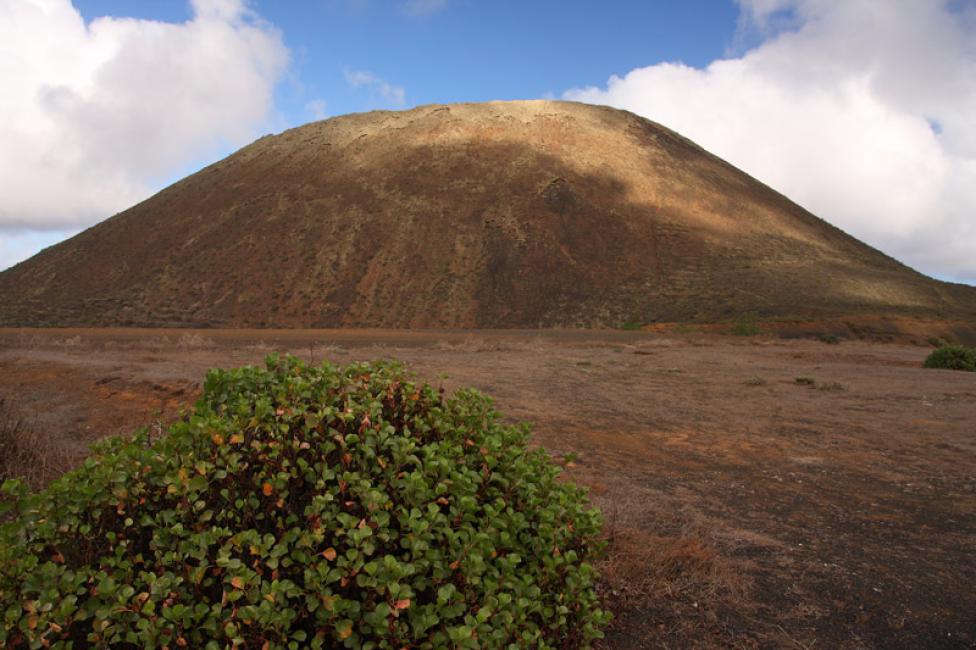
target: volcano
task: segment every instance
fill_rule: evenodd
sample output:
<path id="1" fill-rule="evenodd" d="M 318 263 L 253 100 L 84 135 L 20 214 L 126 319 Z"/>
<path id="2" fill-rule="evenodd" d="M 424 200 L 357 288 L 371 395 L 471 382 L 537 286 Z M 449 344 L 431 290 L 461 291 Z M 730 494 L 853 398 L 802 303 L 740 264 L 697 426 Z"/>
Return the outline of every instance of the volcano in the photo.
<path id="1" fill-rule="evenodd" d="M 625 111 L 570 102 L 525 101 L 427 106 L 336 117 L 263 138 L 128 209 L 0 274 L 0 326 L 120 326 L 490 328 L 603 327 L 629 323 L 729 320 L 742 317 L 804 319 L 870 314 L 965 319 L 976 318 L 976 289 L 930 279 L 852 237 L 671 130 Z"/>

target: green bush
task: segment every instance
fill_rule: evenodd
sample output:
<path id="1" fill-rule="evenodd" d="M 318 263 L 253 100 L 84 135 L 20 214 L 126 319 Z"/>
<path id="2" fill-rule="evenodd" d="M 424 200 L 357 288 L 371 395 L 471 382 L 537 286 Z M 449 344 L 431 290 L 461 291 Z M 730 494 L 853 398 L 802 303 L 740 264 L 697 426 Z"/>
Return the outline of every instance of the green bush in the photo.
<path id="1" fill-rule="evenodd" d="M 926 359 L 923 365 L 927 368 L 938 368 L 976 372 L 976 349 L 967 347 L 960 345 L 944 345 L 931 353 Z"/>
<path id="2" fill-rule="evenodd" d="M 748 319 L 742 319 L 733 323 L 730 329 L 731 334 L 738 336 L 755 336 L 762 333 L 762 329 L 754 322 Z"/>
<path id="3" fill-rule="evenodd" d="M 630 331 L 634 331 L 641 330 L 643 326 L 641 322 L 637 321 L 626 321 L 618 324 L 618 329 Z"/>
<path id="4" fill-rule="evenodd" d="M 601 552 L 599 512 L 587 508 L 583 491 L 557 479 L 559 471 L 541 449 L 527 449 L 528 428 L 503 425 L 487 398 L 468 390 L 448 399 L 428 385 L 415 385 L 396 363 L 309 367 L 294 357 L 271 357 L 265 367 L 210 372 L 195 410 L 151 445 L 147 432 L 103 442 L 83 465 L 34 495 L 16 480 L 5 483 L 4 523 L 0 529 L 0 647 L 107 647 L 111 648 L 490 647 L 586 647 L 610 617 L 600 609 L 590 562 Z"/>

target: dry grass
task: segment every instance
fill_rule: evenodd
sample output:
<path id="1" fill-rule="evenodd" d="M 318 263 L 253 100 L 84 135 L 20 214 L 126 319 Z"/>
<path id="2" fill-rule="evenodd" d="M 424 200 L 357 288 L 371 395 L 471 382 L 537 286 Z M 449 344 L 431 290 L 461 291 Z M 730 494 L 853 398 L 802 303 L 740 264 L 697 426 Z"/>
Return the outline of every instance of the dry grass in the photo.
<path id="1" fill-rule="evenodd" d="M 503 340 L 477 336 L 467 336 L 461 341 L 437 341 L 433 347 L 438 351 L 472 353 L 518 351 L 525 352 L 542 352 L 547 346 L 546 342 L 540 337 L 531 338 L 522 341 L 509 339 Z"/>
<path id="2" fill-rule="evenodd" d="M 9 479 L 22 479 L 34 489 L 42 487 L 72 467 L 72 460 L 64 446 L 47 434 L 35 434 L 30 431 L 26 420 L 16 409 L 14 405 L 8 398 L 0 396 L 0 483 Z"/>
<path id="3" fill-rule="evenodd" d="M 266 354 L 271 352 L 275 349 L 266 342 L 262 340 L 258 340 L 258 341 L 250 345 L 246 346 L 247 350 Z"/>
<path id="4" fill-rule="evenodd" d="M 818 384 L 817 388 L 822 391 L 841 391 L 845 390 L 845 386 L 838 382 L 833 381 L 831 382 L 826 382 Z"/>
<path id="5" fill-rule="evenodd" d="M 607 557 L 600 569 L 610 594 L 619 605 L 629 606 L 661 598 L 682 599 L 700 603 L 730 595 L 741 595 L 747 587 L 745 581 L 722 555 L 706 526 L 687 520 L 676 530 L 667 534 L 649 531 L 645 523 L 647 502 L 646 497 L 610 491 L 593 499 L 604 514 Z"/>
<path id="6" fill-rule="evenodd" d="M 216 346 L 215 342 L 211 339 L 204 337 L 197 333 L 188 333 L 181 334 L 176 343 L 177 347 L 184 350 L 201 349 L 212 349 Z"/>
<path id="7" fill-rule="evenodd" d="M 593 498 L 604 514 L 607 557 L 598 565 L 606 604 L 616 616 L 610 632 L 625 636 L 635 625 L 647 632 L 656 631 L 647 647 L 697 647 L 691 639 L 711 639 L 726 647 L 739 647 L 740 640 L 726 633 L 720 622 L 731 612 L 747 617 L 751 608 L 751 581 L 734 561 L 723 554 L 713 525 L 689 516 L 668 517 L 671 521 L 666 525 L 648 519 L 648 495 L 611 489 Z"/>

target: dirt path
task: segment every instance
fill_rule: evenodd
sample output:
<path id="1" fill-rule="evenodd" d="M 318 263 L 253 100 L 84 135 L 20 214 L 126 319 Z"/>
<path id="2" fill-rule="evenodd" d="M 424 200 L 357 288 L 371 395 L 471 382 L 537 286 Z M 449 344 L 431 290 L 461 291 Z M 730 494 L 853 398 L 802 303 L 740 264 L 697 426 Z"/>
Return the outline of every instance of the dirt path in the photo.
<path id="1" fill-rule="evenodd" d="M 474 386 L 490 394 L 508 418 L 533 422 L 537 441 L 554 454 L 578 454 L 569 473 L 590 486 L 595 501 L 603 508 L 611 541 L 606 590 L 619 615 L 608 640 L 611 647 L 969 648 L 976 644 L 976 400 L 976 374 L 920 369 L 925 347 L 857 342 L 829 345 L 814 341 L 619 332 L 453 332 L 315 331 L 293 332 L 92 330 L 54 331 L 0 330 L 0 392 L 15 403 L 58 466 L 76 462 L 92 439 L 176 417 L 182 404 L 193 397 L 207 368 L 259 362 L 270 350 L 287 350 L 315 362 L 398 358 L 430 381 L 447 387 Z"/>

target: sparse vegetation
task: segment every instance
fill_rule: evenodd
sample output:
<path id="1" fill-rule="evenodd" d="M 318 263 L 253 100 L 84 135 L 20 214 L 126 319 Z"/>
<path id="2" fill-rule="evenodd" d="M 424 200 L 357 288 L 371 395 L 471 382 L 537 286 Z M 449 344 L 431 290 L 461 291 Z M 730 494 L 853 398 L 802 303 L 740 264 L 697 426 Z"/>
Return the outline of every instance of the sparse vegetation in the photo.
<path id="1" fill-rule="evenodd" d="M 63 445 L 50 440 L 48 435 L 37 434 L 28 430 L 27 420 L 7 397 L 0 396 L 0 484 L 9 479 L 21 479 L 35 487 L 42 485 L 65 471 L 70 463 Z M 0 502 L 5 498 L 0 494 Z"/>
<path id="2" fill-rule="evenodd" d="M 734 336 L 754 336 L 762 333 L 762 329 L 751 319 L 741 319 L 732 324 L 730 331 Z"/>
<path id="3" fill-rule="evenodd" d="M 838 336 L 831 334 L 825 334 L 818 337 L 820 341 L 827 344 L 834 345 L 838 344 L 842 341 Z"/>
<path id="4" fill-rule="evenodd" d="M 931 353 L 926 359 L 923 364 L 925 368 L 935 368 L 976 372 L 976 349 L 960 345 L 943 345 Z"/>
<path id="5" fill-rule="evenodd" d="M 195 410 L 153 443 L 146 432 L 102 442 L 82 467 L 33 495 L 19 481 L 7 481 L 1 508 L 16 516 L 0 530 L 0 647 L 239 647 L 243 648 L 406 647 L 586 647 L 610 617 L 600 609 L 590 562 L 600 556 L 600 516 L 576 486 L 556 479 L 560 471 L 541 449 L 528 449 L 528 428 L 502 424 L 490 401 L 474 391 L 460 391 L 450 400 L 429 385 L 415 385 L 396 363 L 308 366 L 295 358 L 270 356 L 265 367 L 210 372 Z"/>
<path id="6" fill-rule="evenodd" d="M 618 324 L 618 329 L 633 331 L 640 330 L 643 324 L 638 321 L 626 321 Z"/>
<path id="7" fill-rule="evenodd" d="M 753 386 L 762 386 L 767 384 L 766 380 L 761 377 L 757 376 L 752 376 L 744 382 L 746 385 Z"/>
<path id="8" fill-rule="evenodd" d="M 815 386 L 817 382 L 813 378 L 805 376 L 795 377 L 795 383 L 799 385 L 808 386 Z"/>
<path id="9" fill-rule="evenodd" d="M 177 342 L 177 346 L 183 349 L 207 349 L 215 347 L 215 343 L 210 339 L 203 337 L 198 333 L 182 333 Z"/>
<path id="10" fill-rule="evenodd" d="M 22 455 L 21 440 L 23 420 L 15 414 L 11 403 L 4 397 L 0 396 L 0 483 L 15 476 Z"/>
<path id="11" fill-rule="evenodd" d="M 751 581 L 718 546 L 715 527 L 695 517 L 683 517 L 666 531 L 647 529 L 647 517 L 642 517 L 653 498 L 650 494 L 629 488 L 625 491 L 616 487 L 597 498 L 607 517 L 605 528 L 609 554 L 600 564 L 601 585 L 622 616 L 614 624 L 625 623 L 625 617 L 652 618 L 659 622 L 653 641 L 645 643 L 645 647 L 672 647 L 669 641 L 678 640 L 682 647 L 710 647 L 687 642 L 700 636 L 711 625 L 700 614 L 702 609 L 713 611 L 725 608 L 734 609 L 741 613 L 749 608 L 748 594 L 752 588 Z M 709 634 L 709 644 L 735 648 L 726 637 L 718 642 Z"/>
<path id="12" fill-rule="evenodd" d="M 819 390 L 827 392 L 834 391 L 841 391 L 845 390 L 844 385 L 838 382 L 823 382 L 817 385 L 817 387 Z"/>

